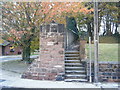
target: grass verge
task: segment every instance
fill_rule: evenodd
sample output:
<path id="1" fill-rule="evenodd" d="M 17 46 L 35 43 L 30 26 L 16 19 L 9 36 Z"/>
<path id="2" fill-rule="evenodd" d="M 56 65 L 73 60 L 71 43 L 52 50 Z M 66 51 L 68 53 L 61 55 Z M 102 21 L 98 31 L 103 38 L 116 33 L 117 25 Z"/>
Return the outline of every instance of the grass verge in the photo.
<path id="1" fill-rule="evenodd" d="M 118 61 L 118 56 L 119 58 L 118 51 L 118 44 L 107 44 L 101 43 L 103 44 L 99 44 L 99 61 Z M 89 46 L 90 45 L 86 44 L 86 52 L 88 59 L 89 57 Z M 94 61 L 94 44 L 92 44 L 92 58 Z"/>

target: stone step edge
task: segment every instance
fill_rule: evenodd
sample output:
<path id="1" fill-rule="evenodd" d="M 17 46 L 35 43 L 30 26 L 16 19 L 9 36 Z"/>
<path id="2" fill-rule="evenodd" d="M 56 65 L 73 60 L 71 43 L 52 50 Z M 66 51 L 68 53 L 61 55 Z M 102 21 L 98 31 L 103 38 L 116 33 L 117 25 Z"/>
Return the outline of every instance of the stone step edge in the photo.
<path id="1" fill-rule="evenodd" d="M 63 81 L 80 81 L 87 82 L 89 80 L 85 79 L 66 79 Z"/>
<path id="2" fill-rule="evenodd" d="M 65 65 L 83 65 L 80 63 L 65 63 Z"/>
<path id="3" fill-rule="evenodd" d="M 77 70 L 79 71 L 75 70 L 67 70 L 64 72 L 71 73 L 75 73 L 73 72 L 77 73 L 75 72 L 81 72 L 85 73 L 85 71 L 83 70 Z"/>
<path id="4" fill-rule="evenodd" d="M 67 74 L 64 76 L 69 77 L 86 77 L 86 75 L 82 75 L 76 74 Z"/>
<path id="5" fill-rule="evenodd" d="M 65 66 L 65 68 L 74 68 L 72 69 L 81 68 L 79 69 L 83 68 L 84 70 L 84 67 L 71 67 Z"/>
<path id="6" fill-rule="evenodd" d="M 79 57 L 64 57 L 67 58 L 81 58 Z"/>
<path id="7" fill-rule="evenodd" d="M 75 56 L 79 56 L 81 54 L 77 54 L 73 53 L 74 54 L 65 54 L 65 56 L 72 56 L 70 55 Z"/>

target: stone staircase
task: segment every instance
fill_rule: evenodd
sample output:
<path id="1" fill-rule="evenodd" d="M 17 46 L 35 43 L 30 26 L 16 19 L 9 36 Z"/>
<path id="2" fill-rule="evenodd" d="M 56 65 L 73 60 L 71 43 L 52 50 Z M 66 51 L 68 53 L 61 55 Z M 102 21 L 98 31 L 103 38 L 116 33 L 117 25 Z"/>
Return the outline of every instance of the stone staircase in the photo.
<path id="1" fill-rule="evenodd" d="M 66 81 L 71 82 L 87 82 L 86 75 L 85 66 L 83 64 L 80 60 L 80 55 L 79 51 L 75 50 L 66 50 L 65 53 L 65 81 L 68 82 Z"/>

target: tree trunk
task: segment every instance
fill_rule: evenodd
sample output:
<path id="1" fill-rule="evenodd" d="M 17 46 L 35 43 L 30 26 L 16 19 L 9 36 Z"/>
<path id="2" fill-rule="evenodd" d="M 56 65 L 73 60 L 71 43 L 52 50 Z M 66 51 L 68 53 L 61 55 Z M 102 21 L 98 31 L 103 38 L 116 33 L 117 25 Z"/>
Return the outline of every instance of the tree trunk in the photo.
<path id="1" fill-rule="evenodd" d="M 107 13 L 106 22 L 106 35 L 109 35 L 109 17 Z"/>
<path id="2" fill-rule="evenodd" d="M 104 29 L 103 30 L 103 36 L 105 36 L 106 32 L 106 23 L 104 18 L 103 19 L 104 28 L 103 26 Z"/>
<path id="3" fill-rule="evenodd" d="M 29 44 L 23 47 L 22 58 L 23 61 L 27 61 L 25 62 L 29 64 L 31 63 L 30 56 L 31 54 L 30 43 Z"/>
<path id="4" fill-rule="evenodd" d="M 30 53 L 31 55 L 30 50 L 30 44 L 27 48 L 26 46 L 26 57 L 25 57 L 28 64 L 30 64 L 31 63 L 30 58 Z"/>
<path id="5" fill-rule="evenodd" d="M 111 19 L 109 15 L 107 13 L 106 22 L 106 34 L 107 36 L 111 36 L 112 35 L 111 28 Z"/>
<path id="6" fill-rule="evenodd" d="M 22 52 L 22 61 L 26 60 L 25 59 L 25 47 L 23 47 Z"/>
<path id="7" fill-rule="evenodd" d="M 87 25 L 88 33 L 91 38 L 92 41 L 93 39 L 92 31 L 91 22 L 87 23 Z"/>
<path id="8" fill-rule="evenodd" d="M 115 35 L 117 32 L 118 24 L 116 22 L 115 27 Z"/>

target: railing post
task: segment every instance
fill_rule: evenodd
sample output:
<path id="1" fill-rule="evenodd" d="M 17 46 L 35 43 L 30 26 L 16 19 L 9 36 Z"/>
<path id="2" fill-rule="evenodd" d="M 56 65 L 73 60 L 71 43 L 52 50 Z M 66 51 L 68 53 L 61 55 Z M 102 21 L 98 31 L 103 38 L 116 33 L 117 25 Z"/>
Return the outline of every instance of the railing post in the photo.
<path id="1" fill-rule="evenodd" d="M 98 66 L 99 68 L 98 64 L 99 66 L 98 61 L 98 44 L 99 40 L 98 27 L 98 1 L 96 0 L 94 0 L 94 57 L 95 55 L 94 64 L 94 82 L 97 83 L 98 83 Z"/>
<path id="2" fill-rule="evenodd" d="M 91 48 L 91 37 L 89 37 L 89 82 L 92 82 L 91 69 L 91 61 L 92 57 L 91 52 L 92 51 Z"/>

